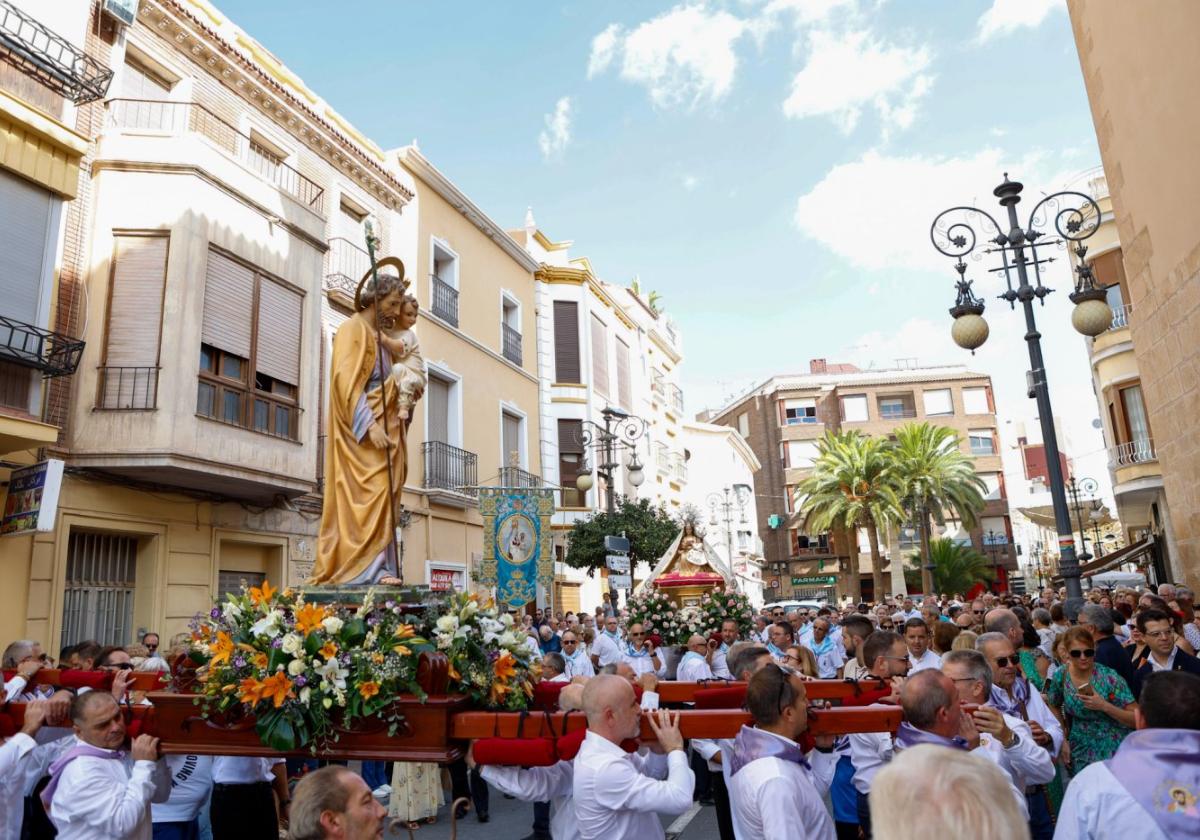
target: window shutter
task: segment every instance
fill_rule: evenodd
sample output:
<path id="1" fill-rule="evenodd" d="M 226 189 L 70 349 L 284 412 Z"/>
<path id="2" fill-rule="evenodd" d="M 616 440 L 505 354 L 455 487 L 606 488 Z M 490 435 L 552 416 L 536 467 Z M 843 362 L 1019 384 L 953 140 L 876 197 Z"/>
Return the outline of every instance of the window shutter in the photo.
<path id="1" fill-rule="evenodd" d="M 293 386 L 299 386 L 299 377 L 300 342 L 302 325 L 303 298 L 300 294 L 266 278 L 261 281 L 257 331 L 256 371 Z"/>
<path id="2" fill-rule="evenodd" d="M 18 177 L 0 170 L 0 315 L 37 326 L 39 302 L 43 283 L 46 246 L 53 199 L 50 193 Z"/>
<path id="3" fill-rule="evenodd" d="M 153 367 L 158 364 L 161 319 L 168 244 L 168 236 L 117 235 L 115 239 L 114 260 L 108 318 L 107 346 L 105 356 L 106 367 Z"/>
<path id="4" fill-rule="evenodd" d="M 521 438 L 520 429 L 521 423 L 520 418 L 505 412 L 502 416 L 502 437 L 503 441 L 502 466 L 508 466 L 513 465 L 520 466 L 520 442 Z M 514 452 L 517 458 L 514 463 Z"/>
<path id="5" fill-rule="evenodd" d="M 576 303 L 571 301 L 554 301 L 555 381 L 575 384 L 581 381 L 579 333 L 578 322 L 578 308 Z"/>
<path id="6" fill-rule="evenodd" d="M 204 343 L 246 359 L 250 357 L 254 275 L 252 271 L 217 251 L 209 249 L 204 299 L 202 339 Z"/>
<path id="7" fill-rule="evenodd" d="M 617 379 L 618 405 L 627 411 L 632 410 L 632 403 L 630 373 L 630 347 L 623 341 L 618 339 L 616 343 Z"/>
<path id="8" fill-rule="evenodd" d="M 449 443 L 449 415 L 450 383 L 432 374 L 428 381 L 428 387 L 426 396 L 428 423 L 427 440 Z"/>
<path id="9" fill-rule="evenodd" d="M 606 332 L 606 328 L 602 321 L 594 315 L 591 315 L 591 344 L 593 371 L 593 388 L 598 392 L 605 395 L 609 395 L 609 386 Z"/>

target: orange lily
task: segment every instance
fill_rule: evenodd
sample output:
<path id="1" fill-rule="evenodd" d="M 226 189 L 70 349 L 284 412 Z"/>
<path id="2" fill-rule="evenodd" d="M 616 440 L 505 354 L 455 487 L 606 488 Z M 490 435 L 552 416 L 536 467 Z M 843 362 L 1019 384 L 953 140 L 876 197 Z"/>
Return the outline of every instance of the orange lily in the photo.
<path id="1" fill-rule="evenodd" d="M 272 588 L 268 580 L 264 579 L 262 587 L 252 587 L 249 593 L 252 603 L 256 605 L 268 603 L 279 590 Z"/>
<path id="2" fill-rule="evenodd" d="M 322 622 L 328 615 L 327 610 L 323 607 L 313 604 L 306 604 L 295 611 L 295 626 L 302 635 L 320 627 Z"/>
<path id="3" fill-rule="evenodd" d="M 497 659 L 494 665 L 494 676 L 497 681 L 506 681 L 516 673 L 516 662 L 510 653 L 506 651 Z"/>
<path id="4" fill-rule="evenodd" d="M 452 662 L 448 664 L 448 675 L 450 679 L 457 681 L 461 681 L 461 675 L 454 666 Z"/>
<path id="5" fill-rule="evenodd" d="M 234 644 L 230 636 L 225 631 L 218 631 L 216 640 L 210 644 L 211 655 L 210 666 L 215 666 L 223 662 L 227 663 L 234 650 Z"/>
<path id="6" fill-rule="evenodd" d="M 511 691 L 511 687 L 505 684 L 498 682 L 494 682 L 491 687 L 489 693 L 489 701 L 495 704 L 499 704 Z"/>
<path id="7" fill-rule="evenodd" d="M 254 666 L 260 669 L 266 669 L 268 665 L 268 658 L 266 654 L 259 651 L 252 656 L 251 661 Z"/>
<path id="8" fill-rule="evenodd" d="M 403 644 L 398 644 L 393 647 L 393 652 L 394 652 L 402 656 L 410 656 L 413 652 Z"/>
<path id="9" fill-rule="evenodd" d="M 285 672 L 279 671 L 262 683 L 261 696 L 264 700 L 269 698 L 273 699 L 275 708 L 279 708 L 286 699 L 295 696 L 293 684 Z"/>
<path id="10" fill-rule="evenodd" d="M 324 659 L 329 660 L 333 658 L 337 653 L 338 649 L 336 645 L 333 641 L 327 641 L 324 646 L 320 649 L 319 653 Z"/>
<path id="11" fill-rule="evenodd" d="M 264 697 L 264 683 L 254 678 L 246 678 L 240 682 L 238 697 L 245 704 L 253 706 Z"/>
<path id="12" fill-rule="evenodd" d="M 378 694 L 380 690 L 380 686 L 378 682 L 371 681 L 359 683 L 359 691 L 364 700 L 368 700 Z"/>
<path id="13" fill-rule="evenodd" d="M 411 638 L 415 636 L 415 631 L 411 624 L 399 624 L 394 632 L 394 637 L 401 640 Z"/>

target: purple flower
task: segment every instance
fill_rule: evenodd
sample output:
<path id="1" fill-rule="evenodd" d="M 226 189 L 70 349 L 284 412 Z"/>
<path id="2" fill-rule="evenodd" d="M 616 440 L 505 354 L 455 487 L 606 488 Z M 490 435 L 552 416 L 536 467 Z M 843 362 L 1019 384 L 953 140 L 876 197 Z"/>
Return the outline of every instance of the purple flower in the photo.
<path id="1" fill-rule="evenodd" d="M 298 675 L 295 680 L 294 683 L 296 687 L 300 688 L 304 687 L 308 683 L 304 675 Z"/>
<path id="2" fill-rule="evenodd" d="M 381 620 L 378 616 L 372 615 L 367 619 L 367 624 L 371 626 L 375 626 L 379 624 Z"/>
<path id="3" fill-rule="evenodd" d="M 240 668 L 245 667 L 246 661 L 243 657 L 239 656 L 234 658 L 233 663 L 236 668 Z"/>
<path id="4" fill-rule="evenodd" d="M 215 607 L 210 611 L 210 617 L 217 620 L 220 616 L 220 610 Z"/>
<path id="5" fill-rule="evenodd" d="M 389 600 L 385 602 L 385 606 L 387 609 L 391 609 L 396 606 L 396 602 L 393 600 Z"/>
<path id="6" fill-rule="evenodd" d="M 283 643 L 282 638 L 274 638 L 271 643 L 271 647 L 276 649 L 281 648 Z"/>

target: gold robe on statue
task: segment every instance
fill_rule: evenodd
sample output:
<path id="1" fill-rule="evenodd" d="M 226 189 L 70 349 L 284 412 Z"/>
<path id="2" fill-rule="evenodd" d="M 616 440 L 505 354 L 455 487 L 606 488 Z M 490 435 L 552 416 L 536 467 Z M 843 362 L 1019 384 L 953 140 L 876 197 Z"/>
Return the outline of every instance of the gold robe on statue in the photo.
<path id="1" fill-rule="evenodd" d="M 393 540 L 393 520 L 388 508 L 386 451 L 375 447 L 365 433 L 359 441 L 354 432 L 355 413 L 361 398 L 366 396 L 366 405 L 378 425 L 383 429 L 382 396 L 386 392 L 388 412 L 387 425 L 391 441 L 393 493 L 398 508 L 406 476 L 406 425 L 396 414 L 398 391 L 388 372 L 392 361 L 386 349 L 379 352 L 373 327 L 360 315 L 354 315 L 337 330 L 333 342 L 327 424 L 324 498 L 316 556 L 310 583 L 349 583 L 363 574 Z M 384 384 L 368 391 L 373 366 Z M 384 569 L 385 574 L 395 574 L 395 569 Z"/>

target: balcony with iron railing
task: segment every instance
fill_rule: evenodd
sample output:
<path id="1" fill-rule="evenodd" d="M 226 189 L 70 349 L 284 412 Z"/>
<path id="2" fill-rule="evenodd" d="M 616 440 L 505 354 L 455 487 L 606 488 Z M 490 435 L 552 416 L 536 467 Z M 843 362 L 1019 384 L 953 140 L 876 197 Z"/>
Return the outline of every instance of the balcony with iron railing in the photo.
<path id="1" fill-rule="evenodd" d="M 522 334 L 517 330 L 507 324 L 501 324 L 502 340 L 502 351 L 504 358 L 519 366 L 522 364 Z"/>
<path id="2" fill-rule="evenodd" d="M 667 393 L 665 380 L 661 372 L 654 371 L 651 385 L 652 393 L 664 399 Z"/>
<path id="3" fill-rule="evenodd" d="M 655 457 L 657 472 L 664 475 L 671 474 L 672 464 L 670 456 L 665 446 L 661 444 L 655 446 Z"/>
<path id="4" fill-rule="evenodd" d="M 478 475 L 476 454 L 440 441 L 428 441 L 423 444 L 424 466 L 424 476 L 423 487 L 428 490 L 443 491 L 474 500 L 477 495 Z"/>
<path id="5" fill-rule="evenodd" d="M 678 417 L 682 417 L 684 409 L 683 394 L 679 386 L 673 384 L 668 387 L 671 411 Z"/>
<path id="6" fill-rule="evenodd" d="M 325 255 L 324 286 L 326 291 L 338 292 L 353 300 L 358 283 L 370 268 L 370 259 L 367 251 L 348 239 L 341 237 L 334 237 L 328 240 L 329 248 Z"/>
<path id="7" fill-rule="evenodd" d="M 96 409 L 101 410 L 124 411 L 148 411 L 157 409 L 157 390 L 160 367 L 156 366 L 130 367 L 125 366 L 100 366 L 98 370 L 98 389 Z"/>
<path id="8" fill-rule="evenodd" d="M 1114 470 L 1143 463 L 1156 462 L 1158 458 L 1152 439 L 1148 438 L 1141 438 L 1136 440 L 1125 442 L 1109 448 L 1109 469 Z"/>
<path id="9" fill-rule="evenodd" d="M 148 132 L 172 136 L 193 135 L 201 137 L 281 191 L 316 213 L 323 212 L 324 189 L 284 161 L 249 135 L 239 130 L 201 104 L 185 101 L 111 99 L 107 104 L 109 126 L 127 131 Z"/>
<path id="10" fill-rule="evenodd" d="M 0 2 L 0 50 L 4 50 L 4 59 L 51 90 L 79 105 L 102 99 L 106 94 L 114 74 L 111 69 L 102 65 L 84 51 L 9 2 Z"/>
<path id="11" fill-rule="evenodd" d="M 541 477 L 518 467 L 510 466 L 499 468 L 499 483 L 501 487 L 516 488 L 537 488 L 542 486 L 543 482 Z"/>
<path id="12" fill-rule="evenodd" d="M 457 327 L 459 322 L 458 311 L 458 290 L 435 274 L 431 276 L 431 310 L 432 314 L 449 325 Z"/>
<path id="13" fill-rule="evenodd" d="M 23 367 L 39 370 L 46 378 L 70 375 L 76 371 L 85 345 L 83 341 L 4 316 L 0 314 L 0 360 Z"/>

